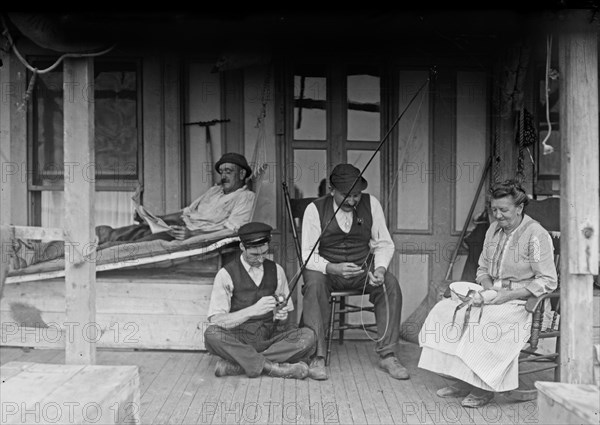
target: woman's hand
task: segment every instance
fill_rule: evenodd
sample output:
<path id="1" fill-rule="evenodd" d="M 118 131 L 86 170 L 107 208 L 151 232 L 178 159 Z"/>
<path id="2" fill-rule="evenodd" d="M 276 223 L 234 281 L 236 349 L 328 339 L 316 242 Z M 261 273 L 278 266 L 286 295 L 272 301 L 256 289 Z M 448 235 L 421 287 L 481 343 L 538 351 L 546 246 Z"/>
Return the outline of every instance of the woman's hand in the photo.
<path id="1" fill-rule="evenodd" d="M 515 299 L 515 292 L 513 291 L 502 288 L 494 288 L 494 289 L 497 293 L 497 295 L 487 303 L 492 305 L 496 304 L 502 304 Z"/>
<path id="2" fill-rule="evenodd" d="M 497 291 L 492 289 L 485 289 L 476 293 L 473 297 L 473 305 L 477 307 L 478 307 L 484 304 L 490 304 L 492 300 L 496 297 L 497 293 Z"/>

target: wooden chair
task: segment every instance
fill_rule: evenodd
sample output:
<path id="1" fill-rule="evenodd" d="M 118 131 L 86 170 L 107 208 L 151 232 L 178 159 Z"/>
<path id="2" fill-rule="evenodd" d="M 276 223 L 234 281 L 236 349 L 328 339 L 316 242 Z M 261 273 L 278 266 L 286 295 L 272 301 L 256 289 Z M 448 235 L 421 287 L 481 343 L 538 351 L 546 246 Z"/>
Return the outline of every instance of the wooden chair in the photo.
<path id="1" fill-rule="evenodd" d="M 557 271 L 559 287 L 551 293 L 536 297 L 532 296 L 527 301 L 525 307 L 528 312 L 532 313 L 532 321 L 529 342 L 529 346 L 522 350 L 519 362 L 519 375 L 522 376 L 547 370 L 554 369 L 554 381 L 560 381 L 560 299 L 560 198 L 548 198 L 540 201 L 531 200 L 525 209 L 525 213 L 537 221 L 547 230 L 551 233 L 554 247 L 554 261 Z M 518 389 L 508 392 L 507 397 L 523 401 L 536 399 L 537 395 L 537 389 Z M 540 339 L 557 338 L 553 352 L 546 354 L 537 353 Z M 552 310 L 552 316 L 549 326 L 543 327 L 545 308 L 549 305 Z M 550 300 L 549 304 L 545 300 Z"/>
<path id="2" fill-rule="evenodd" d="M 342 290 L 332 291 L 329 298 L 329 302 L 331 306 L 330 315 L 330 322 L 326 337 L 327 349 L 325 363 L 329 366 L 330 359 L 331 347 L 334 334 L 338 331 L 338 338 L 339 344 L 343 344 L 345 330 L 361 329 L 376 334 L 376 322 L 372 322 L 356 324 L 351 324 L 346 322 L 346 315 L 352 313 L 361 312 L 359 313 L 369 312 L 374 314 L 374 305 L 364 306 L 354 304 L 348 302 L 348 297 L 363 295 L 361 289 L 350 289 L 348 290 Z M 301 198 L 293 199 L 289 197 L 289 192 L 285 183 L 283 183 L 284 193 L 284 198 L 297 254 L 300 266 L 302 266 L 302 260 L 300 240 L 300 235 L 303 215 L 307 206 L 317 198 Z"/>
<path id="3" fill-rule="evenodd" d="M 522 376 L 546 370 L 554 369 L 554 381 L 560 381 L 560 355 L 559 351 L 560 343 L 560 317 L 559 286 L 554 292 L 537 297 L 532 296 L 526 301 L 525 309 L 532 314 L 530 334 L 528 342 L 529 346 L 522 350 L 519 360 L 519 375 Z M 541 201 L 531 200 L 526 208 L 525 213 L 537 221 L 553 235 L 552 239 L 554 247 L 554 260 L 558 275 L 560 268 L 559 260 L 560 256 L 560 241 L 559 237 L 560 231 L 560 198 L 549 198 Z M 536 399 L 537 395 L 537 389 L 518 389 L 507 392 L 505 395 L 515 400 L 523 401 Z M 556 338 L 556 344 L 553 352 L 546 354 L 537 353 L 540 341 L 547 338 Z M 553 312 L 550 326 L 544 328 L 543 324 L 547 298 Z M 450 297 L 449 287 L 444 294 L 446 298 Z M 476 257 L 479 257 L 480 252 L 476 252 Z"/>

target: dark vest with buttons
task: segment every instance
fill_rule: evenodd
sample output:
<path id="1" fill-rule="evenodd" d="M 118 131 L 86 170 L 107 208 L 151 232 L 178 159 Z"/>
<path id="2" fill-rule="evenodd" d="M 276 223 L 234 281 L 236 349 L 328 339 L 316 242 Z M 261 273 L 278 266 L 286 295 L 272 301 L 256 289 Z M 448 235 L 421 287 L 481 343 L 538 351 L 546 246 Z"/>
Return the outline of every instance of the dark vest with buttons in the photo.
<path id="1" fill-rule="evenodd" d="M 364 262 L 369 253 L 369 242 L 371 238 L 371 230 L 373 222 L 371 210 L 370 196 L 366 193 L 362 195 L 360 202 L 356 206 L 350 231 L 344 234 L 335 217 L 324 231 L 325 226 L 333 216 L 334 211 L 333 196 L 329 195 L 313 201 L 319 214 L 321 225 L 322 237 L 319 243 L 319 247 L 318 252 L 320 256 L 333 263 L 350 262 L 360 265 Z"/>
<path id="2" fill-rule="evenodd" d="M 276 264 L 272 261 L 265 259 L 263 263 L 264 274 L 260 285 L 256 285 L 242 264 L 240 256 L 223 267 L 229 274 L 233 283 L 233 289 L 230 312 L 234 312 L 250 306 L 256 303 L 261 297 L 274 295 L 277 288 L 277 275 Z M 261 316 L 256 316 L 248 321 L 261 321 L 265 320 L 272 321 L 273 313 L 271 312 Z"/>

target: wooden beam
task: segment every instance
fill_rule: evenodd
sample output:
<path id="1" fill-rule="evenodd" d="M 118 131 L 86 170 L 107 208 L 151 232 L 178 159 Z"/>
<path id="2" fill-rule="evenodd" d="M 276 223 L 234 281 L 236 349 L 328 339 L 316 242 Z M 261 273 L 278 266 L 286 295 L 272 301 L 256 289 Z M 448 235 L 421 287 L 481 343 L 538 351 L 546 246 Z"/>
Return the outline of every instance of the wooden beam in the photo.
<path id="1" fill-rule="evenodd" d="M 1 166 L 0 223 L 5 225 L 12 224 L 27 225 L 27 179 L 29 175 L 26 165 L 27 161 L 26 113 L 28 105 L 24 99 L 26 88 L 26 74 L 25 69 L 15 55 L 0 51 L 0 58 L 2 62 L 0 69 L 0 85 L 1 89 L 0 110 L 0 158 Z"/>
<path id="2" fill-rule="evenodd" d="M 8 273 L 9 265 L 9 253 L 11 249 L 11 242 L 10 238 L 9 227 L 4 225 L 0 225 L 0 245 L 1 249 L 0 268 L 0 299 L 2 299 L 3 290 L 5 282 L 6 277 Z"/>
<path id="3" fill-rule="evenodd" d="M 72 325 L 74 331 L 66 341 L 66 364 L 96 364 L 96 342 L 99 337 L 96 322 L 96 289 L 95 262 L 85 260 L 84 255 L 90 254 L 91 258 L 95 258 L 95 231 L 94 208 L 95 186 L 94 111 L 93 59 L 89 58 L 65 59 L 64 66 L 64 162 L 74 166 L 65 167 L 65 243 L 73 244 L 73 258 L 66 258 L 65 264 L 66 302 L 66 318 Z"/>
<path id="4" fill-rule="evenodd" d="M 593 384 L 593 363 L 592 318 L 593 292 L 592 275 L 598 273 L 599 189 L 598 68 L 598 52 L 597 35 L 590 24 L 582 19 L 579 25 L 572 27 L 560 34 L 559 43 L 561 161 L 561 362 L 561 382 L 577 384 Z"/>
<path id="5" fill-rule="evenodd" d="M 61 228 L 50 228 L 30 226 L 14 226 L 14 237 L 20 239 L 29 239 L 40 240 L 43 242 L 48 242 L 58 240 L 64 240 L 64 230 Z"/>

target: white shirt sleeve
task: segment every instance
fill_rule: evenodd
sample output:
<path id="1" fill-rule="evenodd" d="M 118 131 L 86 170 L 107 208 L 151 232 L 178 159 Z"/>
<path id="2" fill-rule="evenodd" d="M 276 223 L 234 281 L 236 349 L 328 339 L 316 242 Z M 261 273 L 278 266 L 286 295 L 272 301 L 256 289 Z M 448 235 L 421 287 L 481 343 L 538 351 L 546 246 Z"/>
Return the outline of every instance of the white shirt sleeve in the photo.
<path id="1" fill-rule="evenodd" d="M 210 322 L 211 317 L 216 314 L 229 313 L 231 306 L 231 299 L 233 291 L 233 284 L 230 274 L 223 268 L 218 271 L 218 272 L 214 280 L 207 316 L 207 318 Z"/>
<path id="2" fill-rule="evenodd" d="M 386 220 L 380 202 L 372 195 L 370 195 L 371 210 L 373 221 L 371 232 L 371 237 L 370 246 L 373 251 L 375 257 L 374 262 L 374 267 L 383 267 L 387 270 L 390 263 L 394 255 L 395 247 L 386 224 Z"/>
<path id="3" fill-rule="evenodd" d="M 319 213 L 314 203 L 310 203 L 305 210 L 302 222 L 302 257 L 307 269 L 322 272 L 320 273 L 326 274 L 326 267 L 329 262 L 318 254 L 319 246 L 317 245 L 307 263 L 307 259 L 316 242 L 319 238 L 321 234 L 321 225 Z"/>
<path id="4" fill-rule="evenodd" d="M 288 281 L 284 269 L 280 265 L 276 263 L 277 275 L 277 287 L 276 294 L 280 294 L 287 298 L 289 294 L 289 290 Z M 294 306 L 291 297 L 290 298 L 287 303 L 288 311 L 294 310 Z"/>

